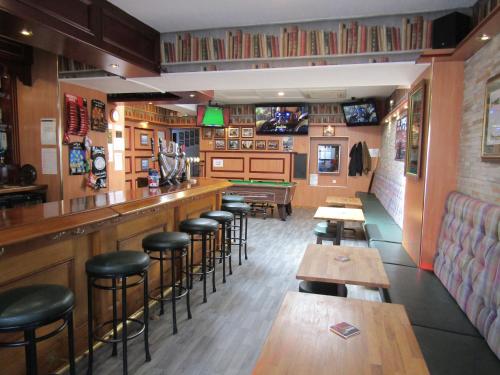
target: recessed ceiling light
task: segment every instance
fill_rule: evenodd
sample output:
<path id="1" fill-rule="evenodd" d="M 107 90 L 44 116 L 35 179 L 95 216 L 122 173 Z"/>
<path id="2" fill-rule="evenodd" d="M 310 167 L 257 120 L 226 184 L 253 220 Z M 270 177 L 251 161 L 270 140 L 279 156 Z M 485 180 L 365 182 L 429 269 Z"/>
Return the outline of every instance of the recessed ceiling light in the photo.
<path id="1" fill-rule="evenodd" d="M 31 37 L 33 34 L 34 33 L 30 30 L 26 29 L 22 29 L 20 32 L 20 34 L 27 37 Z"/>
<path id="2" fill-rule="evenodd" d="M 488 35 L 484 33 L 480 35 L 479 39 L 482 41 L 488 41 L 491 37 Z"/>
<path id="3" fill-rule="evenodd" d="M 114 63 L 112 64 L 109 65 L 109 66 L 114 69 L 116 69 L 120 66 L 118 64 Z"/>
<path id="4" fill-rule="evenodd" d="M 280 91 L 279 93 L 278 91 L 278 96 L 283 96 L 286 94 L 282 91 Z"/>
<path id="5" fill-rule="evenodd" d="M 154 103 L 152 102 L 148 102 L 149 105 L 152 105 Z"/>
<path id="6" fill-rule="evenodd" d="M 192 93 L 188 95 L 190 96 L 189 97 L 193 98 L 196 96 L 194 95 L 196 94 Z"/>

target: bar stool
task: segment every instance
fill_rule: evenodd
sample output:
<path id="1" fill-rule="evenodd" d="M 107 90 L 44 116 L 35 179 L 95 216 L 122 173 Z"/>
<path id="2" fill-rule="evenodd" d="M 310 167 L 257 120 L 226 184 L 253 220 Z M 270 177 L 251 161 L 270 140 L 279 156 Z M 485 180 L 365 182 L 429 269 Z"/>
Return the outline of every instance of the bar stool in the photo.
<path id="1" fill-rule="evenodd" d="M 234 221 L 231 239 L 231 244 L 233 243 L 233 239 L 236 240 L 236 231 L 238 231 L 238 242 L 237 242 L 239 250 L 239 265 L 242 264 L 241 260 L 241 256 L 242 246 L 244 246 L 245 259 L 248 259 L 247 254 L 247 240 L 248 214 L 252 208 L 248 204 L 244 203 L 235 202 L 233 203 L 223 203 L 221 209 L 225 211 L 231 212 L 235 217 L 235 221 Z M 238 224 L 235 223 L 238 219 Z"/>
<path id="2" fill-rule="evenodd" d="M 194 275 L 201 275 L 203 282 L 203 303 L 207 302 L 206 289 L 206 281 L 208 273 L 212 273 L 213 292 L 216 292 L 215 279 L 215 251 L 210 251 L 209 257 L 210 265 L 211 266 L 207 267 L 207 242 L 211 240 L 211 236 L 216 235 L 218 228 L 218 222 L 212 219 L 200 218 L 195 218 L 193 219 L 186 219 L 180 223 L 180 230 L 189 234 L 191 238 L 190 265 L 188 276 L 190 280 L 190 288 L 192 288 Z M 202 246 L 202 260 L 201 264 L 202 270 L 201 272 L 194 272 L 194 243 L 201 240 Z"/>
<path id="3" fill-rule="evenodd" d="M 12 342 L 0 343 L 0 347 L 25 347 L 26 374 L 33 375 L 38 374 L 36 343 L 48 339 L 63 331 L 67 326 L 68 336 L 68 356 L 71 375 L 75 374 L 74 344 L 73 333 L 73 313 L 75 297 L 72 291 L 62 285 L 40 284 L 8 290 L 0 294 L 0 333 L 17 332 L 24 331 L 24 340 Z M 58 321 L 62 320 L 61 325 L 54 330 L 40 337 L 36 337 L 35 329 Z"/>
<path id="4" fill-rule="evenodd" d="M 220 247 L 217 251 L 220 253 L 220 257 L 216 257 L 222 261 L 223 269 L 223 283 L 226 283 L 226 258 L 230 259 L 229 260 L 229 274 L 232 275 L 232 269 L 231 248 L 230 243 L 228 247 L 227 244 L 228 238 L 230 242 L 231 235 L 230 231 L 231 229 L 231 223 L 234 219 L 234 215 L 232 213 L 224 211 L 209 211 L 201 214 L 200 217 L 205 218 L 216 220 L 220 225 L 221 236 Z M 211 247 L 216 248 L 215 243 Z M 214 242 L 215 242 L 216 236 L 214 236 Z"/>
<path id="5" fill-rule="evenodd" d="M 176 261 L 180 259 L 182 268 L 182 262 L 185 258 L 185 271 L 187 275 L 189 271 L 189 264 L 187 254 L 187 249 L 190 243 L 190 238 L 187 233 L 177 232 L 161 232 L 148 235 L 143 239 L 142 244 L 144 251 L 149 255 L 151 259 L 158 260 L 160 267 L 160 297 L 149 296 L 149 298 L 160 302 L 160 315 L 164 314 L 164 301 L 170 301 L 172 305 L 173 334 L 177 334 L 176 301 L 185 296 L 187 305 L 188 319 L 192 318 L 190 307 L 190 293 L 188 277 L 186 276 L 186 286 L 182 288 L 182 276 L 177 283 L 176 274 Z M 170 287 L 172 288 L 171 297 L 168 298 L 164 297 L 164 261 L 170 261 L 171 275 L 171 283 Z M 170 252 L 169 256 L 166 256 L 165 252 Z M 153 257 L 151 253 L 159 253 Z"/>
<path id="6" fill-rule="evenodd" d="M 95 256 L 89 259 L 86 264 L 88 295 L 88 375 L 92 375 L 93 355 L 93 345 L 94 339 L 101 342 L 113 344 L 113 356 L 117 355 L 117 343 L 121 341 L 123 348 L 123 374 L 127 375 L 128 371 L 127 350 L 127 342 L 143 333 L 146 357 L 146 362 L 151 360 L 149 349 L 148 334 L 149 309 L 148 302 L 148 270 L 150 263 L 150 257 L 143 252 L 135 251 L 116 251 Z M 112 323 L 113 334 L 111 339 L 95 335 L 93 324 L 93 288 L 112 291 L 112 297 L 113 319 L 102 323 L 95 327 L 96 330 Z M 140 284 L 144 284 L 143 299 L 144 307 L 143 322 L 137 319 L 127 318 L 127 289 Z M 122 314 L 121 318 L 122 328 L 122 338 L 118 339 L 117 328 L 118 324 L 117 311 L 117 292 L 120 288 L 122 293 Z M 128 330 L 127 323 L 131 322 L 139 326 L 138 331 L 128 336 Z M 105 279 L 111 280 L 112 286 L 100 285 L 96 281 Z M 140 276 L 139 280 L 127 285 L 127 278 L 132 276 Z M 121 287 L 116 284 L 121 279 Z"/>
<path id="7" fill-rule="evenodd" d="M 321 222 L 316 225 L 314 229 L 314 233 L 316 237 L 316 244 L 322 244 L 323 240 L 327 241 L 331 241 L 335 244 L 339 244 L 337 240 L 337 223 Z"/>
<path id="8" fill-rule="evenodd" d="M 222 203 L 245 203 L 244 197 L 234 194 L 227 194 L 222 197 Z"/>

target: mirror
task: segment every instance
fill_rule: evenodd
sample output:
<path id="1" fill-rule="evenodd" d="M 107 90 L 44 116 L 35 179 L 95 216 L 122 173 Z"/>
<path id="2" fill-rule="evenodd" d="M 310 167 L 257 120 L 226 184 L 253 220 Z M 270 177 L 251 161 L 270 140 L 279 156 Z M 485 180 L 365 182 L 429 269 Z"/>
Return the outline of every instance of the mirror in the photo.
<path id="1" fill-rule="evenodd" d="M 425 108 L 425 81 L 422 81 L 410 92 L 409 97 L 408 117 L 407 140 L 406 163 L 406 176 L 420 177 L 421 152 L 423 135 Z"/>

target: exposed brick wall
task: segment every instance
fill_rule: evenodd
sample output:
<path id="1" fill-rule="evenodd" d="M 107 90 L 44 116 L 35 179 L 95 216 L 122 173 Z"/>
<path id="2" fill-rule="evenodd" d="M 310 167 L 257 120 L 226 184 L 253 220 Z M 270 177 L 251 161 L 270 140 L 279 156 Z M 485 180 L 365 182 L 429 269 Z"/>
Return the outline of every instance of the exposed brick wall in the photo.
<path id="1" fill-rule="evenodd" d="M 379 164 L 376 171 L 376 176 L 381 177 L 374 180 L 374 184 L 372 190 L 377 196 L 383 205 L 399 226 L 402 227 L 404 202 L 404 194 L 406 179 L 404 176 L 404 161 L 395 161 L 395 152 L 396 124 L 395 119 L 391 119 L 390 123 L 380 125 L 383 126 L 382 142 L 380 150 L 380 155 Z M 384 186 L 377 186 L 377 184 L 382 185 Z"/>
<path id="2" fill-rule="evenodd" d="M 483 126 L 485 84 L 488 78 L 500 73 L 500 34 L 493 39 L 465 63 L 463 114 L 459 153 L 459 160 L 457 190 L 463 193 L 488 202 L 500 204 L 500 162 L 484 161 L 481 158 L 482 124 Z"/>

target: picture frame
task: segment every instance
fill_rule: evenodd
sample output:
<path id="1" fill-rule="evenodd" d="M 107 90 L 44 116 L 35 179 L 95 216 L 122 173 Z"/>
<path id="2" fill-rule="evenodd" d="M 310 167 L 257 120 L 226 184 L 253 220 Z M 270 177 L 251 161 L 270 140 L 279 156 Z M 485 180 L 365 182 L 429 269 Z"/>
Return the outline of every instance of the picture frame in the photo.
<path id="1" fill-rule="evenodd" d="M 254 141 L 252 140 L 241 140 L 241 149 L 244 150 L 253 150 L 254 148 Z"/>
<path id="2" fill-rule="evenodd" d="M 141 134 L 140 137 L 140 144 L 146 146 L 148 145 L 149 138 L 147 134 Z"/>
<path id="3" fill-rule="evenodd" d="M 275 140 L 268 140 L 267 143 L 267 149 L 270 150 L 279 150 L 279 141 Z"/>
<path id="4" fill-rule="evenodd" d="M 246 127 L 241 129 L 241 138 L 253 138 L 254 136 L 254 128 L 250 128 Z"/>
<path id="5" fill-rule="evenodd" d="M 213 129 L 208 127 L 204 127 L 203 129 L 202 127 L 202 139 L 212 139 L 213 137 Z"/>
<path id="6" fill-rule="evenodd" d="M 264 140 L 255 140 L 255 150 L 266 150 L 266 141 Z"/>
<path id="7" fill-rule="evenodd" d="M 407 131 L 407 126 L 408 118 L 406 113 L 397 119 L 395 124 L 396 128 L 395 145 L 395 161 L 404 161 L 406 157 L 406 153 Z"/>
<path id="8" fill-rule="evenodd" d="M 226 148 L 226 143 L 225 139 L 215 139 L 214 144 L 214 149 L 217 150 L 225 150 Z"/>
<path id="9" fill-rule="evenodd" d="M 408 114 L 407 137 L 406 147 L 405 168 L 405 175 L 412 177 L 419 178 L 421 173 L 421 160 L 423 137 L 425 123 L 426 87 L 426 83 L 424 79 L 409 93 L 408 106 Z"/>
<path id="10" fill-rule="evenodd" d="M 225 138 L 225 128 L 215 128 L 214 131 L 214 138 Z"/>
<path id="11" fill-rule="evenodd" d="M 323 126 L 323 136 L 326 137 L 330 137 L 335 136 L 335 127 L 331 125 L 326 125 L 328 126 Z"/>
<path id="12" fill-rule="evenodd" d="M 142 158 L 141 161 L 141 171 L 146 172 L 149 170 L 149 159 L 145 158 Z"/>
<path id="13" fill-rule="evenodd" d="M 232 127 L 234 128 L 228 128 L 228 138 L 239 138 L 240 136 L 240 128 L 236 127 Z"/>
<path id="14" fill-rule="evenodd" d="M 485 87 L 484 106 L 484 112 L 481 147 L 481 159 L 487 159 L 496 160 L 500 159 L 500 73 L 487 80 Z"/>
<path id="15" fill-rule="evenodd" d="M 240 148 L 240 141 L 238 140 L 231 139 L 229 140 L 228 141 L 228 150 L 239 150 Z"/>
<path id="16" fill-rule="evenodd" d="M 340 162 L 341 158 L 340 156 L 341 150 L 341 146 L 338 144 L 319 144 L 317 147 L 318 162 L 317 165 L 317 174 L 340 174 Z"/>

